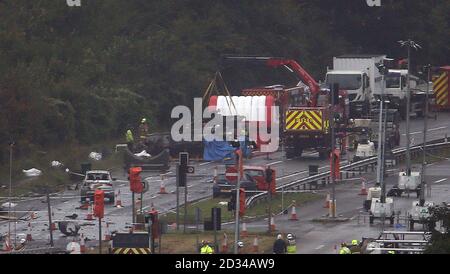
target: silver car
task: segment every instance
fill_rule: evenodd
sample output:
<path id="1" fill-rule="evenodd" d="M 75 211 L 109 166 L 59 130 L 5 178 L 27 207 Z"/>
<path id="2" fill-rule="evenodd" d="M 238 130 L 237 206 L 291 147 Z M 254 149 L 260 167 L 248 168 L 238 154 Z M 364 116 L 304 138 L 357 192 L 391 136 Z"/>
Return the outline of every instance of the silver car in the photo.
<path id="1" fill-rule="evenodd" d="M 94 194 L 96 189 L 103 190 L 105 198 L 109 198 L 108 199 L 110 203 L 114 203 L 115 193 L 112 181 L 113 183 L 116 179 L 111 177 L 110 171 L 100 170 L 90 170 L 92 171 L 87 171 L 84 179 L 81 186 L 80 191 L 80 196 L 81 196 L 80 200 L 82 203 L 86 201 L 86 198 L 89 198 L 90 202 L 94 200 Z"/>

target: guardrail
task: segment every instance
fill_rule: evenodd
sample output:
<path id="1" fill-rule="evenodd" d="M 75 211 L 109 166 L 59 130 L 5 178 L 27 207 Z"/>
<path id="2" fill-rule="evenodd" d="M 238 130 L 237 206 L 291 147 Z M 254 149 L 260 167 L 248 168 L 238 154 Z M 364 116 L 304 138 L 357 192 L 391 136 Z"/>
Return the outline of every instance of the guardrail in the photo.
<path id="1" fill-rule="evenodd" d="M 327 185 L 330 181 L 330 171 L 326 171 L 318 174 L 296 180 L 276 187 L 276 191 L 279 191 L 293 189 L 300 189 L 301 185 L 305 190 L 308 183 L 311 189 L 313 184 L 317 188 L 318 181 L 322 181 L 322 185 Z M 377 162 L 377 156 L 373 156 L 362 160 L 345 165 L 340 168 L 341 176 L 345 173 L 346 178 L 350 177 L 349 173 L 353 177 L 356 173 L 361 174 L 364 172 L 368 172 L 368 168 L 370 167 L 373 172 Z M 450 142 L 446 137 L 441 139 L 438 139 L 427 142 L 426 148 L 428 152 L 448 146 L 450 147 Z M 386 161 L 390 160 L 394 162 L 393 165 L 395 165 L 402 160 L 406 153 L 406 148 L 398 148 L 392 150 L 393 159 L 386 158 Z M 254 195 L 246 199 L 246 207 L 251 207 L 256 203 L 267 198 L 267 192 Z M 411 158 L 417 157 L 423 148 L 423 144 L 419 144 L 411 147 Z"/>

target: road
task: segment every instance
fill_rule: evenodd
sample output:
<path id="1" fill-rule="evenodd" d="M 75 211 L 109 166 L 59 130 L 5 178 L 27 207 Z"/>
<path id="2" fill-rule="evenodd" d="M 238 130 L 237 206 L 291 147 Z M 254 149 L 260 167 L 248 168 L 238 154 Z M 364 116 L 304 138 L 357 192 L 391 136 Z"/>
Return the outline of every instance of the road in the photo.
<path id="1" fill-rule="evenodd" d="M 277 172 L 277 184 L 284 184 L 308 175 L 308 166 L 312 164 L 318 164 L 322 172 L 329 169 L 329 160 L 318 160 L 318 153 L 306 151 L 302 157 L 294 159 L 286 159 L 283 152 L 271 153 L 268 160 L 264 155 L 245 161 L 245 165 L 271 165 Z M 103 221 L 103 231 L 106 231 L 107 222 L 110 231 L 127 231 L 131 223 L 131 195 L 126 177 L 122 169 L 111 172 L 116 179 L 115 186 L 116 191 L 120 189 L 123 208 L 116 208 L 108 204 L 105 209 L 105 217 Z M 81 233 L 92 239 L 98 239 L 98 222 L 82 220 L 86 217 L 86 210 L 75 209 L 80 205 L 77 191 L 66 191 L 52 195 L 52 209 L 54 216 L 52 217 L 55 221 L 68 220 L 65 216 L 75 213 L 79 215 L 78 221 L 82 226 Z M 143 209 L 148 210 L 153 206 L 162 213 L 175 209 L 176 204 L 174 167 L 166 174 L 167 178 L 163 180 L 169 194 L 158 194 L 160 188 L 161 178 L 160 174 L 150 173 L 142 173 L 143 178 L 150 182 L 149 191 L 144 194 Z M 224 172 L 224 166 L 211 162 L 195 162 L 195 177 L 188 177 L 188 201 L 191 203 L 201 199 L 211 197 L 213 184 L 207 183 L 213 177 L 213 170 L 216 165 L 219 173 Z M 48 242 L 49 237 L 46 205 L 42 197 L 19 201 L 15 210 L 26 215 L 33 211 L 37 213 L 38 218 L 31 221 L 32 229 L 32 235 L 36 242 Z M 436 119 L 429 119 L 429 131 L 428 140 L 442 138 L 446 134 L 450 135 L 450 129 L 449 125 L 450 113 L 439 113 Z M 420 143 L 423 136 L 417 132 L 422 132 L 423 120 L 412 118 L 411 122 L 412 144 Z M 28 221 L 18 221 L 16 225 L 17 236 L 20 237 L 26 234 Z M 57 245 L 64 246 L 69 240 L 58 231 L 54 231 L 54 238 Z M 0 223 L 0 234 L 8 233 L 8 223 L 4 221 Z M 180 202 L 184 201 L 184 192 L 180 190 Z M 403 134 L 405 131 L 405 122 L 403 121 L 400 128 Z M 341 161 L 345 163 L 351 158 L 350 154 Z M 337 204 L 345 208 L 348 202 L 343 200 L 342 204 Z M 402 135 L 401 146 L 407 143 Z M 92 241 L 86 245 L 95 244 Z"/>

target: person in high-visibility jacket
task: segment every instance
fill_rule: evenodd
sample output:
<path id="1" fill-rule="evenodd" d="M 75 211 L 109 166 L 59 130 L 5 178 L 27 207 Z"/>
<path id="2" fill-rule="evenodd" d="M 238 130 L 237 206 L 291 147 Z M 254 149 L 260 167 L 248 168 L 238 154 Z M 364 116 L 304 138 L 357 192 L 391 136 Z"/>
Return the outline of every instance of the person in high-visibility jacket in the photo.
<path id="1" fill-rule="evenodd" d="M 339 254 L 351 254 L 351 252 L 349 248 L 348 248 L 346 243 L 342 243 L 341 246 L 341 250 L 340 248 Z"/>
<path id="2" fill-rule="evenodd" d="M 293 234 L 289 233 L 287 236 L 287 243 L 288 241 L 287 249 L 287 253 L 290 254 L 296 254 L 296 243 L 295 236 Z"/>
<path id="3" fill-rule="evenodd" d="M 133 145 L 134 141 L 134 138 L 131 130 L 129 128 L 126 132 L 126 141 L 129 149 L 132 150 Z"/>
<path id="4" fill-rule="evenodd" d="M 361 247 L 358 241 L 359 240 L 354 239 L 353 241 L 352 239 L 352 244 L 350 248 L 349 248 L 352 254 L 360 254 L 361 252 Z"/>
<path id="5" fill-rule="evenodd" d="M 208 241 L 202 241 L 202 246 L 200 250 L 200 254 L 213 254 L 213 250 L 209 245 Z"/>

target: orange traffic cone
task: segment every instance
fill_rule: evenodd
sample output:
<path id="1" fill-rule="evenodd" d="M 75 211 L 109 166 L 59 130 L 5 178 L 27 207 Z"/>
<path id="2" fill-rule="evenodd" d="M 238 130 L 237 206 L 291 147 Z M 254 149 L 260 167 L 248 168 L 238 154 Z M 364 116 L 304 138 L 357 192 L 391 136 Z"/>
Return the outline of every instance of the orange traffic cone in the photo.
<path id="1" fill-rule="evenodd" d="M 84 235 L 82 234 L 81 233 L 80 240 L 80 253 L 84 253 L 86 252 L 85 239 Z"/>
<path id="2" fill-rule="evenodd" d="M 88 212 L 85 220 L 90 220 L 88 221 L 94 220 L 93 216 L 93 212 L 92 207 L 93 206 L 89 205 Z"/>
<path id="3" fill-rule="evenodd" d="M 366 195 L 368 194 L 367 191 L 365 184 L 365 180 L 362 180 L 361 190 L 360 191 L 359 195 Z"/>
<path id="4" fill-rule="evenodd" d="M 30 221 L 28 224 L 28 231 L 26 237 L 26 241 L 32 241 L 32 227 Z"/>
<path id="5" fill-rule="evenodd" d="M 246 223 L 244 221 L 242 225 L 241 237 L 244 238 L 248 236 L 247 227 Z"/>
<path id="6" fill-rule="evenodd" d="M 289 219 L 289 220 L 293 220 L 294 221 L 298 220 L 296 212 L 295 204 L 293 204 L 292 207 L 291 211 L 291 215 Z"/>
<path id="7" fill-rule="evenodd" d="M 227 253 L 228 251 L 228 241 L 227 236 L 224 232 L 224 235 L 222 243 L 222 253 Z"/>
<path id="8" fill-rule="evenodd" d="M 325 200 L 324 208 L 330 208 L 330 194 L 328 193 L 326 197 L 326 202 Z"/>
<path id="9" fill-rule="evenodd" d="M 116 195 L 116 200 L 115 207 L 121 208 L 122 206 L 122 204 L 120 196 L 120 189 L 119 189 Z"/>
<path id="10" fill-rule="evenodd" d="M 275 220 L 274 222 L 274 217 L 272 216 L 270 220 L 270 228 L 271 232 L 276 231 Z"/>
<path id="11" fill-rule="evenodd" d="M 166 192 L 165 187 L 163 176 L 161 176 L 160 191 L 159 190 L 158 194 L 168 194 L 168 192 Z"/>
<path id="12" fill-rule="evenodd" d="M 253 252 L 258 253 L 258 236 L 256 235 L 253 242 Z"/>
<path id="13" fill-rule="evenodd" d="M 106 222 L 106 230 L 105 237 L 105 241 L 110 241 L 111 239 L 111 235 L 108 222 Z"/>
<path id="14" fill-rule="evenodd" d="M 7 237 L 5 237 L 3 249 L 3 251 L 11 251 L 12 249 L 10 239 L 8 235 Z"/>

